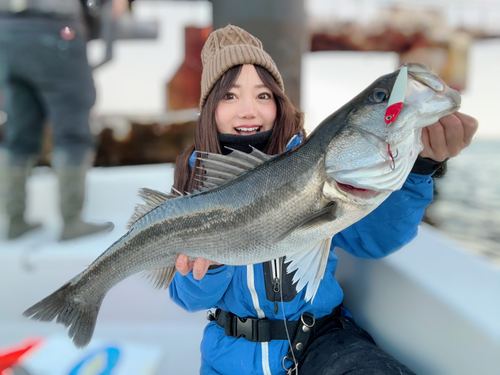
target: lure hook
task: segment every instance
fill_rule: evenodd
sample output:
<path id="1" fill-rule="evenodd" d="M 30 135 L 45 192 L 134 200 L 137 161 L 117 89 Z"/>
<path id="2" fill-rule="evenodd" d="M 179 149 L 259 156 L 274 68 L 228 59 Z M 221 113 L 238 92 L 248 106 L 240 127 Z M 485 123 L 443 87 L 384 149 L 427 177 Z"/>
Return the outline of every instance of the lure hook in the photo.
<path id="1" fill-rule="evenodd" d="M 399 153 L 398 149 L 396 149 L 396 154 L 394 155 L 392 151 L 389 143 L 387 143 L 388 147 L 388 153 L 391 159 L 391 167 L 390 165 L 391 170 L 395 170 L 395 157 L 396 159 Z"/>

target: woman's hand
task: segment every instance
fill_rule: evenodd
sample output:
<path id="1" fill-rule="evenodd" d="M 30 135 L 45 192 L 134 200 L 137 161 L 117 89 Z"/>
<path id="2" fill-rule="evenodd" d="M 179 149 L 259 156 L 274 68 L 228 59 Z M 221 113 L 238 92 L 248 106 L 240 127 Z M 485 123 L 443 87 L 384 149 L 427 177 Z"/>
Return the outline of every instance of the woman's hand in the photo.
<path id="1" fill-rule="evenodd" d="M 188 257 L 184 254 L 179 254 L 179 255 L 176 261 L 176 269 L 181 275 L 186 276 L 192 269 L 194 279 L 201 280 L 205 275 L 210 265 L 219 265 L 221 264 L 202 258 L 197 258 L 193 261 L 189 261 Z"/>
<path id="2" fill-rule="evenodd" d="M 457 156 L 463 149 L 470 145 L 472 139 L 478 128 L 478 121 L 474 118 L 459 112 L 448 115 L 442 118 L 436 123 L 423 129 L 422 134 L 422 141 L 424 145 L 424 149 L 420 154 L 421 157 L 428 158 L 440 162 L 444 161 L 445 159 Z"/>

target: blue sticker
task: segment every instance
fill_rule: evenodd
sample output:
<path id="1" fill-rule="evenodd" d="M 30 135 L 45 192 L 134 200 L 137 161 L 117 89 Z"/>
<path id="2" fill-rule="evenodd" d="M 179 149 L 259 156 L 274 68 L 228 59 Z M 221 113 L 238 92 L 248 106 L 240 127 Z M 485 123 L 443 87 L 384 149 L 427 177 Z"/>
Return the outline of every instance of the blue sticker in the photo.
<path id="1" fill-rule="evenodd" d="M 112 347 L 101 348 L 92 352 L 88 355 L 77 365 L 70 371 L 69 375 L 112 375 L 112 370 L 116 367 L 120 354 L 119 349 Z"/>

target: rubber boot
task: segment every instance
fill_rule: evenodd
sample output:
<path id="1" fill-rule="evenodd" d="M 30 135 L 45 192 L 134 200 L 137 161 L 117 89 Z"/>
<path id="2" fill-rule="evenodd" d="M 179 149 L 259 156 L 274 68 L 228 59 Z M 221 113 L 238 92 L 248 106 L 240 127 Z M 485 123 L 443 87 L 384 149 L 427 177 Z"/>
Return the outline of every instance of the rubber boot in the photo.
<path id="1" fill-rule="evenodd" d="M 7 150 L 1 147 L 0 148 L 0 215 L 6 212 L 6 204 L 7 198 L 6 200 L 7 189 L 8 167 L 9 158 Z"/>
<path id="2" fill-rule="evenodd" d="M 81 220 L 80 216 L 85 200 L 85 186 L 86 174 L 91 165 L 87 161 L 82 166 L 73 166 L 69 165 L 56 167 L 56 172 L 59 178 L 60 194 L 60 206 L 61 212 L 64 222 L 64 227 L 60 239 L 61 241 L 68 240 L 101 232 L 106 231 L 110 231 L 114 228 L 114 224 L 110 222 L 99 224 L 88 223 Z"/>
<path id="3" fill-rule="evenodd" d="M 24 214 L 26 209 L 26 184 L 27 178 L 33 166 L 32 160 L 24 162 L 16 162 L 17 165 L 9 165 L 6 169 L 7 174 L 6 182 L 5 203 L 7 215 L 9 216 L 7 235 L 7 239 L 15 239 L 28 232 L 41 227 L 40 223 L 31 224 L 26 222 L 24 218 Z"/>

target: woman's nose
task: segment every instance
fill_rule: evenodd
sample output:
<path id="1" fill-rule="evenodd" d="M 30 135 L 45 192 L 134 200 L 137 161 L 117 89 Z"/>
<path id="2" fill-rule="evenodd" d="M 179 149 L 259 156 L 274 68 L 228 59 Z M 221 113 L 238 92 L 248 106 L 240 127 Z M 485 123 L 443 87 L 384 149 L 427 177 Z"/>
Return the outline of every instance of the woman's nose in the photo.
<path id="1" fill-rule="evenodd" d="M 256 109 L 255 104 L 252 100 L 247 99 L 240 101 L 239 116 L 241 118 L 252 118 L 256 117 L 257 113 Z"/>

